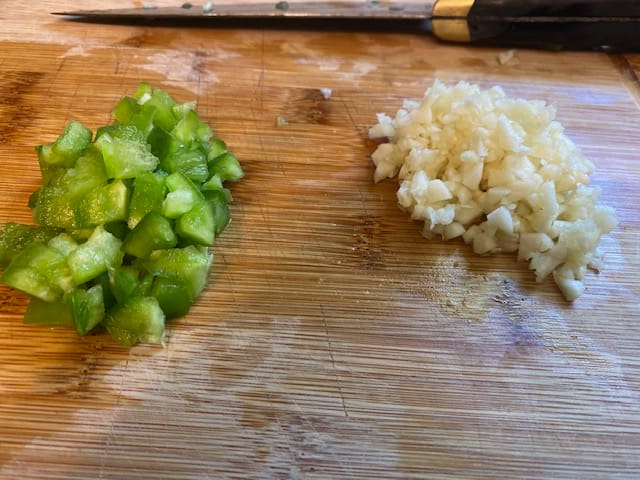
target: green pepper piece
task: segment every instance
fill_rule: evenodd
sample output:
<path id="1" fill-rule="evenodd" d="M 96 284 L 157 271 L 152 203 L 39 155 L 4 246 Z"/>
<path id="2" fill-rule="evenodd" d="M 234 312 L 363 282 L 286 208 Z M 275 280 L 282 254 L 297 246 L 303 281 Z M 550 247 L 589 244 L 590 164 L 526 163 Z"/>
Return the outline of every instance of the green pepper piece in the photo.
<path id="1" fill-rule="evenodd" d="M 214 138 L 211 142 L 207 144 L 208 160 L 210 162 L 228 151 L 226 143 L 222 140 L 218 138 Z"/>
<path id="2" fill-rule="evenodd" d="M 38 227 L 21 224 L 13 222 L 9 222 L 4 225 L 0 231 L 0 267 L 4 268 L 26 247 L 34 241 L 47 242 L 57 234 L 59 230 L 47 227 Z"/>
<path id="3" fill-rule="evenodd" d="M 29 324 L 34 324 L 51 327 L 56 326 L 69 327 L 74 325 L 73 311 L 71 306 L 68 301 L 64 300 L 56 301 L 45 301 L 36 297 L 31 297 L 28 305 L 25 311 L 24 318 L 24 323 Z"/>
<path id="4" fill-rule="evenodd" d="M 47 244 L 49 247 L 53 248 L 66 258 L 79 246 L 77 242 L 70 234 L 63 232 L 49 240 Z"/>
<path id="5" fill-rule="evenodd" d="M 98 226 L 86 242 L 78 246 L 76 250 L 70 254 L 67 259 L 75 285 L 80 285 L 99 276 L 109 268 L 114 268 L 121 264 L 123 256 L 121 249 L 122 242 L 116 237 L 105 230 L 102 226 Z"/>
<path id="6" fill-rule="evenodd" d="M 153 91 L 149 99 L 142 105 L 142 110 L 152 108 L 157 109 L 154 118 L 154 125 L 170 132 L 176 126 L 176 119 L 173 110 L 175 102 L 165 90 L 157 88 L 153 90 Z"/>
<path id="7" fill-rule="evenodd" d="M 185 175 L 181 172 L 175 172 L 166 177 L 166 182 L 169 192 L 163 203 L 162 210 L 163 215 L 169 218 L 177 218 L 191 210 L 195 204 L 205 199 L 197 186 Z"/>
<path id="8" fill-rule="evenodd" d="M 121 98 L 115 106 L 112 111 L 113 116 L 118 124 L 129 124 L 132 120 L 135 115 L 140 111 L 140 106 L 135 98 L 128 96 L 124 96 L 126 97 Z"/>
<path id="9" fill-rule="evenodd" d="M 73 203 L 89 192 L 97 188 L 106 183 L 108 179 L 101 153 L 97 148 L 90 147 L 78 158 L 73 168 L 66 169 L 60 177 L 56 177 L 51 183 L 61 188 L 64 196 L 70 199 Z"/>
<path id="10" fill-rule="evenodd" d="M 96 142 L 104 135 L 107 135 L 113 139 L 127 140 L 139 143 L 144 143 L 145 140 L 143 132 L 134 125 L 128 124 L 115 124 L 98 128 L 96 132 Z"/>
<path id="11" fill-rule="evenodd" d="M 175 229 L 177 234 L 182 238 L 187 240 L 192 243 L 205 246 L 214 244 L 216 226 L 213 211 L 211 204 L 205 200 L 201 200 L 196 202 L 190 210 L 182 215 L 176 220 Z"/>
<path id="12" fill-rule="evenodd" d="M 154 250 L 172 248 L 177 244 L 177 238 L 174 232 L 171 222 L 161 215 L 155 212 L 149 212 L 128 234 L 125 239 L 123 245 L 124 252 L 139 258 L 146 258 Z"/>
<path id="13" fill-rule="evenodd" d="M 106 312 L 117 303 L 115 296 L 112 290 L 111 279 L 109 273 L 109 271 L 105 271 L 93 280 L 92 283 L 95 285 L 100 285 L 102 289 L 104 307 Z"/>
<path id="14" fill-rule="evenodd" d="M 164 250 L 157 250 L 151 253 L 148 259 L 142 261 L 145 268 L 154 276 L 167 279 L 176 283 L 185 283 L 188 287 L 190 300 L 193 301 L 200 293 L 206 285 L 212 260 L 211 255 L 204 249 L 199 249 L 194 246 L 188 246 L 184 248 L 175 248 Z"/>
<path id="15" fill-rule="evenodd" d="M 145 108 L 141 108 L 139 112 L 134 115 L 129 124 L 133 125 L 139 129 L 142 133 L 146 140 L 150 134 L 155 127 L 154 120 L 157 113 L 157 108 L 150 106 Z"/>
<path id="16" fill-rule="evenodd" d="M 150 98 L 153 91 L 152 86 L 147 82 L 141 82 L 138 86 L 133 96 L 137 102 L 137 103 L 141 105 L 145 103 Z"/>
<path id="17" fill-rule="evenodd" d="M 214 222 L 215 235 L 222 233 L 229 223 L 231 218 L 230 210 L 227 201 L 227 196 L 224 189 L 220 189 L 216 190 L 207 190 L 202 193 L 212 209 Z"/>
<path id="18" fill-rule="evenodd" d="M 73 166 L 76 160 L 84 150 L 90 145 L 93 135 L 89 129 L 77 121 L 69 120 L 66 125 L 64 130 L 56 140 L 50 147 L 42 145 L 38 150 L 39 156 L 41 161 L 48 165 L 59 166 L 67 168 Z"/>
<path id="19" fill-rule="evenodd" d="M 151 173 L 145 173 L 135 178 L 133 185 L 133 190 L 130 202 L 128 224 L 129 228 L 133 229 L 142 218 L 150 212 L 161 213 L 164 199 L 167 191 L 165 180 L 166 176 L 156 172 Z"/>
<path id="20" fill-rule="evenodd" d="M 147 144 L 135 140 L 113 137 L 106 132 L 98 139 L 97 144 L 101 151 L 104 158 L 104 163 L 108 177 L 117 179 L 134 178 L 142 173 L 154 171 L 159 163 L 159 159 L 152 154 Z"/>
<path id="21" fill-rule="evenodd" d="M 71 302 L 73 317 L 73 323 L 78 334 L 82 336 L 87 334 L 91 331 L 104 319 L 105 313 L 105 309 L 103 291 L 102 285 L 98 284 L 88 289 L 76 288 L 71 295 Z"/>
<path id="22" fill-rule="evenodd" d="M 208 162 L 209 173 L 213 174 L 218 174 L 223 181 L 236 181 L 242 178 L 244 175 L 243 171 L 236 157 L 233 153 L 227 151 L 221 155 Z"/>
<path id="23" fill-rule="evenodd" d="M 71 272 L 63 255 L 57 250 L 38 241 L 34 241 L 21 251 L 5 269 L 0 279 L 5 285 L 42 300 L 52 302 L 60 300 L 65 291 L 70 291 Z"/>
<path id="24" fill-rule="evenodd" d="M 72 199 L 66 195 L 64 189 L 55 185 L 46 185 L 39 188 L 36 204 L 33 213 L 35 222 L 40 225 L 47 227 L 63 229 L 71 229 L 76 228 L 75 215 L 73 210 Z"/>
<path id="25" fill-rule="evenodd" d="M 148 343 L 164 344 L 166 340 L 165 331 L 165 316 L 156 299 L 150 296 L 142 297 L 131 297 L 125 304 L 115 306 L 106 316 L 103 323 L 107 330 L 119 344 L 129 347 L 139 342 Z"/>
<path id="26" fill-rule="evenodd" d="M 74 210 L 76 226 L 80 228 L 93 227 L 113 222 L 126 221 L 128 218 L 128 208 L 130 195 L 129 190 L 122 181 L 118 180 L 108 184 L 104 185 L 87 193 L 87 195 L 80 200 Z"/>
<path id="27" fill-rule="evenodd" d="M 154 280 L 151 291 L 151 295 L 158 300 L 160 306 L 168 319 L 175 318 L 185 315 L 189 310 L 193 300 L 191 296 L 190 288 L 187 282 L 183 282 L 173 279 L 159 277 Z"/>
<path id="28" fill-rule="evenodd" d="M 209 177 L 209 173 L 207 163 L 207 155 L 203 148 L 198 144 L 196 147 L 190 150 L 180 150 L 166 156 L 161 163 L 161 167 L 168 173 L 181 172 L 194 182 L 199 183 L 206 181 Z"/>
<path id="29" fill-rule="evenodd" d="M 127 222 L 123 220 L 119 221 L 107 223 L 103 225 L 106 231 L 107 231 L 119 239 L 123 240 L 129 232 L 129 230 Z"/>
<path id="30" fill-rule="evenodd" d="M 206 123 L 202 122 L 198 114 L 193 110 L 189 110 L 184 114 L 183 118 L 178 121 L 173 130 L 172 133 L 181 143 L 188 146 L 196 142 L 208 142 L 212 136 L 212 132 L 210 128 Z"/>
<path id="31" fill-rule="evenodd" d="M 196 111 L 196 101 L 192 100 L 193 101 L 189 101 L 181 103 L 176 103 L 172 108 L 174 115 L 178 121 L 182 119 L 189 111 Z"/>
<path id="32" fill-rule="evenodd" d="M 46 144 L 40 145 L 35 148 L 37 153 L 42 181 L 44 185 L 48 184 L 51 179 L 64 169 L 63 167 L 51 163 L 51 158 L 53 154 L 53 143 Z"/>
<path id="33" fill-rule="evenodd" d="M 178 151 L 183 148 L 183 147 L 173 135 L 159 127 L 155 127 L 149 134 L 146 141 L 150 146 L 151 153 L 160 159 L 160 165 L 162 165 L 163 160 L 170 154 Z"/>
<path id="34" fill-rule="evenodd" d="M 138 293 L 140 286 L 140 270 L 133 266 L 120 266 L 110 269 L 108 273 L 110 282 L 111 290 L 118 304 L 126 303 L 127 300 Z"/>

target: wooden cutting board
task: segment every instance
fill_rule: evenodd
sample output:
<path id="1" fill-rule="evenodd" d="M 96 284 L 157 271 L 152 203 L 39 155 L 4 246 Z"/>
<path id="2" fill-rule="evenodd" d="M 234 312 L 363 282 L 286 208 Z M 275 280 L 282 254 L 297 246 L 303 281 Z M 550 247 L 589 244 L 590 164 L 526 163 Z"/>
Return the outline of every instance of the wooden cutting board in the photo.
<path id="1" fill-rule="evenodd" d="M 502 50 L 442 45 L 428 37 L 401 33 L 182 29 L 71 23 L 50 17 L 47 12 L 78 6 L 69 1 L 33 4 L 7 0 L 0 16 L 0 221 L 31 221 L 26 201 L 40 180 L 33 146 L 53 139 L 71 117 L 93 128 L 109 122 L 111 105 L 145 79 L 182 100 L 197 99 L 200 113 L 240 157 L 247 177 L 233 186 L 233 222 L 215 244 L 211 283 L 189 315 L 170 323 L 168 347 L 142 346 L 123 350 L 105 335 L 78 338 L 73 331 L 26 326 L 21 321 L 26 297 L 0 287 L 0 478 L 46 479 L 341 479 L 634 479 L 640 476 L 640 243 L 638 206 L 640 202 L 640 55 L 614 56 L 598 53 L 518 51 L 515 59 L 503 65 L 496 59 Z M 374 184 L 370 156 L 376 145 L 366 135 L 378 112 L 395 113 L 404 98 L 418 99 L 436 77 L 448 83 L 466 80 L 487 87 L 501 84 L 509 95 L 552 102 L 569 135 L 597 166 L 593 181 L 602 188 L 602 201 L 616 208 L 621 225 L 601 242 L 607 254 L 605 270 L 587 277 L 587 292 L 572 305 L 565 302 L 551 280 L 536 285 L 532 273 L 511 254 L 476 258 L 462 242 L 427 241 L 395 203 L 395 180 Z M 82 7 L 97 8 L 103 3 L 89 0 Z M 109 6 L 137 5 L 123 0 Z"/>

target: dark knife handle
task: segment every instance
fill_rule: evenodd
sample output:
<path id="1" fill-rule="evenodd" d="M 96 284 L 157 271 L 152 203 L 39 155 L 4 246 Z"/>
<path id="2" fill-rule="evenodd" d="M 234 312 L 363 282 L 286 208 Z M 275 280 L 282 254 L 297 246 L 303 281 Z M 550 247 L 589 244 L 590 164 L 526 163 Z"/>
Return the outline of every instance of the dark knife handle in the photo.
<path id="1" fill-rule="evenodd" d="M 640 51 L 640 0 L 438 0 L 434 7 L 433 32 L 442 40 L 471 42 L 477 44 L 558 49 L 605 49 L 619 51 Z"/>
<path id="2" fill-rule="evenodd" d="M 590 18 L 616 18 L 628 17 L 640 19 L 640 2 L 636 0 L 477 0 L 469 2 L 471 5 L 469 17 L 538 17 L 561 18 L 573 17 Z"/>

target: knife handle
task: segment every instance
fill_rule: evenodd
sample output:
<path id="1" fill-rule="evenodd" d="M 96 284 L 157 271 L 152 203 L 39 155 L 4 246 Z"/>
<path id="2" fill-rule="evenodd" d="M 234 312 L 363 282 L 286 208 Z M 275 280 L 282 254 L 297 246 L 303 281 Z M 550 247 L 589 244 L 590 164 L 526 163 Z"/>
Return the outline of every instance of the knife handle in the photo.
<path id="1" fill-rule="evenodd" d="M 432 29 L 435 36 L 444 41 L 469 42 L 476 44 L 546 48 L 553 49 L 601 49 L 638 51 L 640 47 L 640 1 L 634 0 L 438 0 L 433 9 Z"/>

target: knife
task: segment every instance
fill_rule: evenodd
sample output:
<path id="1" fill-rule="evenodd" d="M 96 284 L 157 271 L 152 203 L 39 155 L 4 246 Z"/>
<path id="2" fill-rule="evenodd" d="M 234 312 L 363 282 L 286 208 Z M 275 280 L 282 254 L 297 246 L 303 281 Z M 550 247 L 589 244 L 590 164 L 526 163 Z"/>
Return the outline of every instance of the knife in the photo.
<path id="1" fill-rule="evenodd" d="M 337 28 L 360 24 L 367 28 L 383 25 L 403 25 L 417 31 L 428 31 L 441 41 L 489 45 L 558 49 L 623 51 L 631 52 L 640 51 L 640 0 L 438 0 L 430 3 L 400 2 L 380 0 L 359 1 L 284 1 L 265 3 L 222 3 L 208 2 L 198 7 L 188 2 L 176 7 L 156 7 L 149 5 L 137 8 L 64 11 L 53 14 L 67 16 L 74 20 L 113 23 L 180 24 L 214 26 L 278 27 L 288 22 L 298 26 L 311 21 L 315 27 Z"/>

